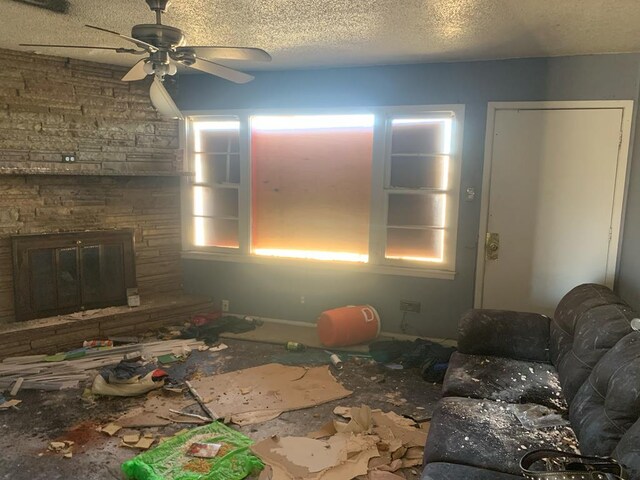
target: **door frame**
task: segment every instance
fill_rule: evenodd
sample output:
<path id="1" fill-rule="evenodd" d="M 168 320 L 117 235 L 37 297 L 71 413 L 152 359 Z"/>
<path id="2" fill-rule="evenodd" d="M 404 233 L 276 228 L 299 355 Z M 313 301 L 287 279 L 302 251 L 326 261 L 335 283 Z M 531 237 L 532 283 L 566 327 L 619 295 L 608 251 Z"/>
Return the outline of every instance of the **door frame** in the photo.
<path id="1" fill-rule="evenodd" d="M 622 109 L 621 135 L 618 156 L 610 232 L 610 240 L 607 261 L 605 285 L 613 287 L 617 265 L 623 216 L 623 209 L 626 192 L 626 183 L 629 153 L 631 145 L 631 130 L 634 111 L 634 100 L 597 101 L 555 101 L 511 102 L 488 102 L 487 107 L 487 116 L 481 199 L 481 207 L 477 254 L 474 296 L 474 308 L 482 308 L 485 266 L 485 239 L 488 228 L 488 220 L 492 165 L 493 145 L 496 111 L 501 110 L 541 110 L 572 109 Z"/>

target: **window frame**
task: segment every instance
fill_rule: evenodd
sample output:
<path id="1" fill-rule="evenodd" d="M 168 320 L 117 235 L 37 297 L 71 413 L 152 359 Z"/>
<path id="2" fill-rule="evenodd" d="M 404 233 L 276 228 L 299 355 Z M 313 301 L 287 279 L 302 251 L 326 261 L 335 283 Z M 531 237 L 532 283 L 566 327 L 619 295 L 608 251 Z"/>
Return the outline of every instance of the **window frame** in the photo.
<path id="1" fill-rule="evenodd" d="M 194 151 L 190 140 L 192 122 L 224 117 L 236 117 L 239 121 L 240 184 L 238 188 L 239 248 L 232 248 L 209 246 L 195 246 L 193 240 L 193 202 L 192 189 L 195 179 L 191 176 L 183 177 L 181 184 L 182 214 L 182 257 L 188 259 L 198 259 L 272 265 L 305 266 L 333 269 L 430 278 L 453 279 L 455 275 L 462 155 L 465 106 L 461 104 L 435 105 L 343 108 L 230 109 L 185 111 L 180 130 L 184 169 L 188 172 L 194 172 Z M 260 256 L 251 254 L 251 169 L 250 120 L 252 116 L 273 115 L 338 115 L 374 114 L 369 239 L 369 262 L 363 263 Z M 447 197 L 445 213 L 445 239 L 443 245 L 444 257 L 441 263 L 424 262 L 385 258 L 388 204 L 391 157 L 391 123 L 394 118 L 428 116 L 454 117 L 452 125 Z M 426 190 L 418 194 L 430 193 Z"/>

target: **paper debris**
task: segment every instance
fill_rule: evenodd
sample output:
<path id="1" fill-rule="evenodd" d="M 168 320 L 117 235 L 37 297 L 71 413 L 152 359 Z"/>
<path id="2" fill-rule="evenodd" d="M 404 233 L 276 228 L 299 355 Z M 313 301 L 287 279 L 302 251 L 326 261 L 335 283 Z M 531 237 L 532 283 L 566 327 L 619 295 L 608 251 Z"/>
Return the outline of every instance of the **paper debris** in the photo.
<path id="1" fill-rule="evenodd" d="M 338 406 L 334 408 L 333 413 L 336 415 L 341 416 L 348 419 L 351 418 L 351 408 L 349 407 Z"/>
<path id="2" fill-rule="evenodd" d="M 139 439 L 139 441 L 134 444 L 133 447 L 138 449 L 145 450 L 149 449 L 154 442 L 155 440 L 156 439 L 152 436 L 148 437 L 146 434 L 145 436 Z"/>
<path id="3" fill-rule="evenodd" d="M 375 445 L 375 436 L 363 436 L 357 437 L 351 434 L 336 434 L 326 441 L 318 440 L 302 437 L 285 437 L 268 438 L 254 445 L 250 448 L 267 463 L 273 470 L 272 479 L 285 479 L 290 480 L 302 478 L 309 480 L 335 480 L 347 478 L 353 478 L 367 473 L 369 460 L 378 455 Z"/>
<path id="4" fill-rule="evenodd" d="M 336 434 L 337 432 L 333 421 L 332 421 L 322 426 L 319 430 L 307 434 L 308 438 L 318 439 L 331 436 Z"/>
<path id="5" fill-rule="evenodd" d="M 100 428 L 100 431 L 110 436 L 112 436 L 121 430 L 121 426 L 114 423 L 110 423 Z"/>
<path id="6" fill-rule="evenodd" d="M 210 347 L 209 350 L 209 351 L 216 352 L 224 350 L 228 348 L 227 344 L 221 343 L 219 345 Z"/>
<path id="7" fill-rule="evenodd" d="M 262 480 L 294 480 L 302 478 L 312 480 L 339 480 L 367 475 L 369 480 L 396 480 L 405 478 L 392 473 L 404 468 L 411 468 L 422 464 L 423 449 L 426 439 L 427 431 L 420 428 L 414 421 L 391 412 L 372 410 L 367 406 L 351 408 L 338 407 L 333 411 L 350 419 L 348 423 L 335 421 L 327 423 L 317 431 L 309 433 L 306 437 L 284 437 L 274 436 L 254 445 L 252 449 L 271 469 L 262 476 Z"/>
<path id="8" fill-rule="evenodd" d="M 353 433 L 366 433 L 370 432 L 372 425 L 372 416 L 371 409 L 367 406 L 363 406 L 359 408 L 355 407 L 350 410 L 351 419 L 348 424 L 340 422 L 334 422 L 335 430 L 340 433 L 344 433 L 348 432 Z"/>
<path id="9" fill-rule="evenodd" d="M 134 434 L 129 434 L 125 435 L 122 437 L 122 441 L 127 444 L 136 444 L 140 439 L 140 435 L 141 434 L 138 433 Z"/>
<path id="10" fill-rule="evenodd" d="M 369 480 L 405 480 L 405 477 L 397 475 L 393 473 L 379 470 L 373 470 L 369 472 L 368 477 Z"/>
<path id="11" fill-rule="evenodd" d="M 75 442 L 68 440 L 62 441 L 54 441 L 50 442 L 48 446 L 48 450 L 55 453 L 60 453 L 66 458 L 71 458 L 72 454 L 72 448 Z"/>

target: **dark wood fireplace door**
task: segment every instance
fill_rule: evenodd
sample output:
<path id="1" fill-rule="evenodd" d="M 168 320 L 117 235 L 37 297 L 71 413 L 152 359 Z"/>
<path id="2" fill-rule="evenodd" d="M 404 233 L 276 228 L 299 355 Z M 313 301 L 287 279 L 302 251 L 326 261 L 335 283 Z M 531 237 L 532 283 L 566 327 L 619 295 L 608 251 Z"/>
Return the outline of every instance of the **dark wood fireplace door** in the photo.
<path id="1" fill-rule="evenodd" d="M 132 230 L 111 230 L 107 231 L 75 232 L 54 234 L 20 235 L 12 237 L 15 304 L 16 320 L 26 320 L 96 308 L 127 304 L 126 289 L 136 287 L 135 260 Z"/>

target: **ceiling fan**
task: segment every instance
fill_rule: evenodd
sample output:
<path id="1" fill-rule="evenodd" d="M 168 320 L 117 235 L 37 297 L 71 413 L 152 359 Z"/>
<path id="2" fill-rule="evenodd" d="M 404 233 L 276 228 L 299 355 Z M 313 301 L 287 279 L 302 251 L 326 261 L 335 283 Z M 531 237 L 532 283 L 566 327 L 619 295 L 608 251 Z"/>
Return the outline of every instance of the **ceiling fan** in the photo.
<path id="1" fill-rule="evenodd" d="M 20 44 L 21 46 L 34 47 L 75 48 L 109 50 L 121 53 L 147 56 L 136 63 L 123 77 L 122 81 L 135 81 L 144 79 L 148 75 L 155 75 L 150 90 L 151 101 L 161 114 L 174 118 L 183 117 L 162 83 L 166 75 L 174 75 L 177 71 L 177 65 L 188 67 L 241 84 L 253 80 L 253 76 L 217 63 L 209 59 L 252 61 L 271 61 L 271 56 L 265 51 L 259 48 L 211 46 L 187 46 L 184 33 L 178 28 L 162 24 L 162 14 L 166 12 L 170 0 L 145 0 L 151 10 L 155 12 L 157 23 L 134 25 L 130 36 L 96 26 L 86 25 L 86 27 L 117 36 L 134 44 L 136 48 L 122 48 L 116 47 L 40 44 Z"/>

